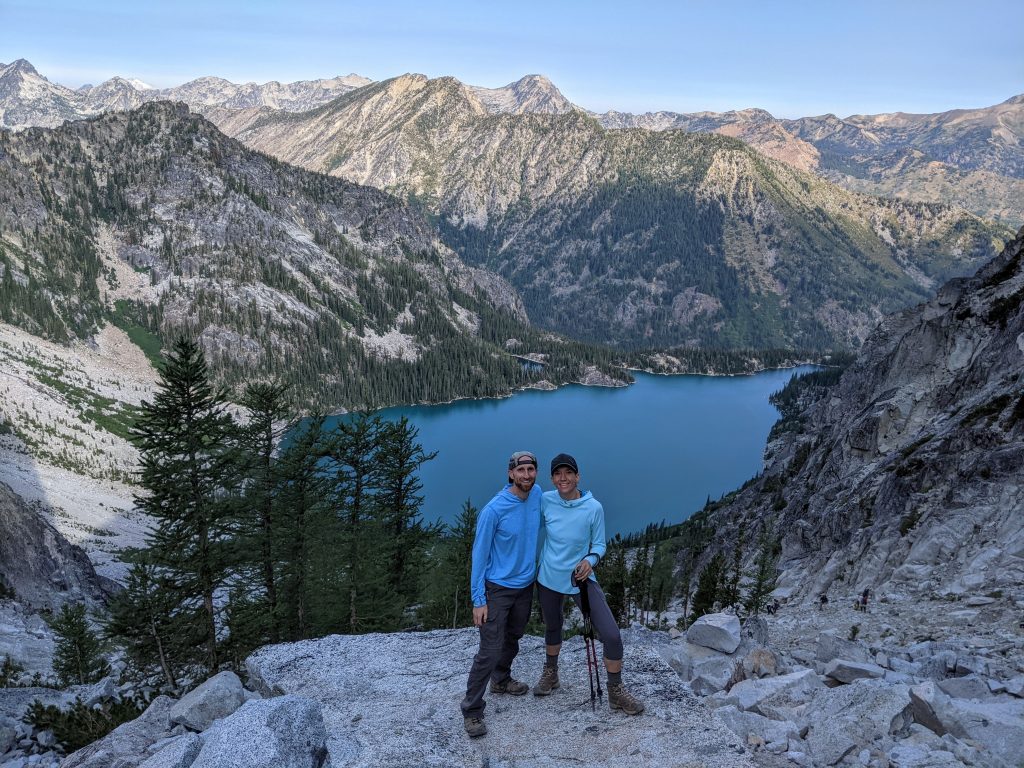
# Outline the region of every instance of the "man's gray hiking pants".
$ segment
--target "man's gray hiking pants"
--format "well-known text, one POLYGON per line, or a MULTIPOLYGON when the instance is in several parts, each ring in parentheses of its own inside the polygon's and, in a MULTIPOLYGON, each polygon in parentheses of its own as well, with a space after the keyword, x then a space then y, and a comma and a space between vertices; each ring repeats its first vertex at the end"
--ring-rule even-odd
POLYGON ((499 684, 510 677, 512 663, 519 650, 519 640, 523 635, 532 609, 533 584, 520 588, 505 587, 488 581, 485 585, 488 613, 487 620, 480 628, 480 645, 468 677, 466 695, 460 706, 464 717, 482 717, 486 704, 483 697, 490 679, 499 684))

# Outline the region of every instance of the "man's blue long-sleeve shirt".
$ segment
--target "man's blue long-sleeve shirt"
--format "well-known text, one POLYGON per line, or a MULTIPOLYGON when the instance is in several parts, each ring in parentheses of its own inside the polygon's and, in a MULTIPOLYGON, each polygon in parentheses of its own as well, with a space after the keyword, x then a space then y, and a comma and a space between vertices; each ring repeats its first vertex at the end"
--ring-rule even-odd
POLYGON ((512 492, 510 483, 501 491, 479 512, 472 553, 471 592, 474 608, 486 605, 485 580, 507 587, 520 588, 531 584, 535 580, 538 540, 540 521, 541 491, 535 484, 526 500, 522 500, 512 492))

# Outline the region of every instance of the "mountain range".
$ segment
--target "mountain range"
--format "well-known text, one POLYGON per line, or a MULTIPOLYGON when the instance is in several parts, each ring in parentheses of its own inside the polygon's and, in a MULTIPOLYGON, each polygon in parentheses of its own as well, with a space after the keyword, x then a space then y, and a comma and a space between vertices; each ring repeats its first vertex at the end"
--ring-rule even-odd
POLYGON ((210 110, 207 117, 249 146, 296 165, 388 191, 419 206, 436 219, 444 240, 470 262, 500 273, 520 291, 531 319, 543 327, 580 338, 629 346, 796 347, 856 346, 882 314, 926 297, 934 286, 953 275, 969 273, 1013 233, 960 210, 855 194, 763 155, 739 140, 714 134, 607 128, 578 109, 558 114, 491 114, 472 90, 454 79, 408 75, 366 86, 307 113, 210 110))
MULTIPOLYGON (((1015 228, 1024 223, 1024 95, 1015 96, 998 105, 932 114, 826 115, 782 120, 757 107, 725 112, 680 113, 665 111, 634 114, 618 112, 592 113, 572 103, 543 75, 529 75, 498 89, 467 86, 489 114, 561 114, 580 111, 594 116, 606 129, 635 128, 717 133, 738 138, 767 155, 805 171, 814 172, 850 190, 917 201, 951 204, 1015 228)), ((301 111, 311 110, 372 81, 357 75, 292 83, 234 84, 220 78, 204 77, 174 88, 154 89, 138 81, 116 77, 96 87, 85 86, 75 91, 47 81, 24 59, 0 69, 0 127, 56 126, 66 119, 78 119, 112 109, 131 109, 153 99, 182 100, 201 113, 213 108, 301 111)), ((218 125, 229 119, 220 115, 218 125)))

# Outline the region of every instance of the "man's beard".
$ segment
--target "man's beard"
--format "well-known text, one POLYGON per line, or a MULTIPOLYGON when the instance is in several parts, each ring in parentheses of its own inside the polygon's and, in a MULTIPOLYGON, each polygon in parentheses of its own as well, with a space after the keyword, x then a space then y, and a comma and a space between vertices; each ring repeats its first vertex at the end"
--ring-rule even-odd
POLYGON ((529 478, 525 479, 521 479, 513 480, 513 484, 522 491, 528 493, 536 483, 536 478, 529 478))

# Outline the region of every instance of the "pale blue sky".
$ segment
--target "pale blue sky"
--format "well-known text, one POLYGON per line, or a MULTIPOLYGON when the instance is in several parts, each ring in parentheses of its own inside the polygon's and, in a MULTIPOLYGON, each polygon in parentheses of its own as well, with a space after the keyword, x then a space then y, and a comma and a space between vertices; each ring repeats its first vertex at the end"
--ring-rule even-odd
POLYGON ((514 2, 398 2, 293 0, 286 2, 99 0, 0 0, 0 63, 24 57, 51 80, 75 87, 117 75, 136 77, 161 88, 204 75, 219 75, 235 82, 310 79, 354 72, 378 80, 409 72, 454 76, 469 84, 498 87, 529 73, 544 73, 574 102, 590 109, 697 111, 762 107, 781 117, 894 111, 925 112, 992 105, 1024 91, 1023 2, 1004 0, 950 2, 943 0, 818 0, 814 2, 699 2, 692 0, 669 2, 572 2, 521 0, 514 2))

